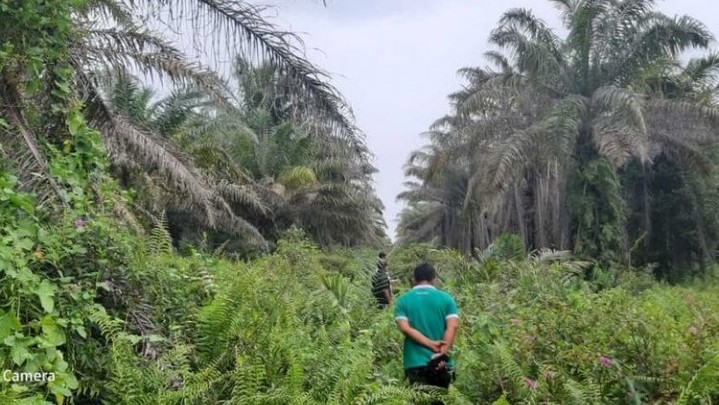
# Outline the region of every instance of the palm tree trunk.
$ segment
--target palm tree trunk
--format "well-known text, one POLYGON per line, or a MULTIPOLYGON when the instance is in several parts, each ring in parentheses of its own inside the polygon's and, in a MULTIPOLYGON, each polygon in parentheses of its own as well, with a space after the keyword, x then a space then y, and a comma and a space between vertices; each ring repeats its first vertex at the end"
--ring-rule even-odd
POLYGON ((678 172, 681 179, 685 186, 689 189, 690 201, 692 216, 696 226, 698 242, 701 252, 702 265, 705 265, 710 262, 712 258, 708 246, 702 215, 697 196, 697 191, 694 185, 687 177, 683 169, 679 168, 678 172))
POLYGON ((518 186, 514 185, 514 201, 516 213, 517 224, 520 236, 523 243, 525 247, 528 246, 527 234, 525 220, 523 201, 521 196, 521 192, 518 186))
POLYGON ((548 180, 541 175, 536 176, 535 195, 535 206, 536 204, 535 213, 535 226, 536 234, 535 239, 536 247, 541 248, 549 247, 548 239, 546 234, 545 211, 547 207, 547 184, 548 180))

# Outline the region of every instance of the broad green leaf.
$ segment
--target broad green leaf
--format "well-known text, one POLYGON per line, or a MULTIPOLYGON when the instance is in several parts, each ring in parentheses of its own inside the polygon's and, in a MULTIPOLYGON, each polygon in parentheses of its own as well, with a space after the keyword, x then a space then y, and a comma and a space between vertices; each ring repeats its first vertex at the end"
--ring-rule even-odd
POLYGON ((43 309, 48 313, 52 312, 54 308, 54 300, 53 298, 56 287, 52 283, 47 280, 43 280, 40 284, 36 293, 40 299, 43 309))
POLYGON ((19 366, 23 364, 26 360, 32 358, 32 356, 28 350, 24 342, 22 341, 15 340, 13 345, 11 345, 11 357, 14 363, 19 366))
POLYGON ((491 404, 494 405, 511 405, 511 404, 506 398, 505 394, 501 394, 503 395, 491 404))
POLYGON ((125 341, 129 342, 134 345, 142 341, 142 337, 136 335, 124 333, 125 332, 118 334, 118 338, 125 341))
POLYGON ((148 336, 148 341, 152 343, 165 341, 165 338, 159 335, 153 335, 155 334, 148 336))
POLYGON ((27 238, 23 238, 15 242, 17 243, 15 245, 18 249, 25 250, 25 251, 30 250, 34 245, 34 243, 31 239, 27 238))
POLYGON ((71 389, 77 389, 79 385, 79 384, 77 380, 73 373, 69 373, 65 375, 66 386, 71 389))
POLYGON ((86 330, 83 325, 77 325, 73 327, 73 328, 77 334, 81 336, 83 338, 87 338, 87 334, 86 330))
POLYGON ((11 385, 11 389, 13 392, 20 393, 27 392, 29 389, 29 387, 25 385, 17 384, 13 384, 11 385))
POLYGON ((6 313, 1 315, 0 316, 0 340, 4 340, 11 335, 16 331, 20 329, 21 325, 13 313, 6 313))
POLYGON ((44 333, 49 343, 55 346, 59 346, 65 343, 65 335, 62 329, 53 318, 49 316, 45 316, 41 321, 41 326, 44 333))

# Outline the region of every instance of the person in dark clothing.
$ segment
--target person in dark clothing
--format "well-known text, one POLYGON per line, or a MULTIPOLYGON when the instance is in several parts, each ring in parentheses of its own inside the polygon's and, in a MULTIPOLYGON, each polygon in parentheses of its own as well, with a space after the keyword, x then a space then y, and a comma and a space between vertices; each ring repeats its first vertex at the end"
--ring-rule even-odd
POLYGON ((412 289, 398 298, 395 307, 395 319, 398 327, 405 336, 404 342, 403 359, 405 374, 411 384, 431 385, 447 389, 454 378, 454 361, 448 355, 453 345, 458 325, 459 312, 455 301, 451 295, 434 287, 435 279, 435 270, 430 264, 424 263, 415 268, 412 289))
POLYGON ((386 253, 382 252, 379 255, 376 270, 372 280, 372 292, 377 302, 378 308, 385 308, 392 304, 392 295, 391 282, 388 270, 387 257, 386 253))

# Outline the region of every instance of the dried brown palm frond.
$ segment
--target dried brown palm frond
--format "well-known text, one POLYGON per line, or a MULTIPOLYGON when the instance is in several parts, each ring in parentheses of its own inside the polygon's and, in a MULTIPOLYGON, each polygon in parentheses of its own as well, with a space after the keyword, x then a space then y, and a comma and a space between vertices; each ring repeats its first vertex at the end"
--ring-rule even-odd
POLYGON ((719 109, 715 107, 694 103, 689 100, 671 100, 661 99, 650 101, 648 107, 650 118, 649 132, 650 138, 657 151, 672 156, 688 168, 698 173, 706 175, 710 172, 713 165, 713 157, 707 153, 719 145, 719 140, 716 136, 716 129, 719 124, 719 109))
POLYGON ((215 195, 215 216, 221 223, 213 229, 222 230, 235 235, 242 235, 249 244, 260 250, 266 250, 268 247, 266 240, 256 227, 246 220, 234 214, 233 210, 225 199, 218 195, 215 195))
POLYGON ((258 214, 264 216, 270 216, 272 213, 271 209, 266 204, 258 193, 257 186, 241 185, 230 183, 224 180, 220 180, 216 186, 218 193, 227 201, 232 204, 236 204, 249 209, 258 214))
POLYGON ((37 137, 33 133, 23 113, 24 102, 15 84, 8 82, 8 72, 0 70, 0 118, 6 118, 0 127, 0 144, 5 146, 4 150, 11 150, 10 162, 18 166, 16 171, 20 174, 21 186, 24 190, 34 189, 40 198, 39 202, 41 206, 54 200, 58 201, 62 206, 66 206, 65 194, 50 174, 48 163, 39 145, 37 137), (46 185, 49 190, 42 190, 42 185, 46 185))
POLYGON ((124 117, 114 112, 107 106, 90 80, 86 79, 80 88, 84 90, 87 103, 87 111, 90 123, 98 129, 108 150, 111 161, 116 165, 122 165, 130 162, 141 165, 145 170, 158 174, 163 180, 162 187, 166 190, 164 194, 176 196, 169 203, 182 210, 192 213, 202 225, 214 229, 221 229, 246 235, 252 241, 256 241, 261 246, 265 245, 264 239, 256 228, 243 219, 236 217, 228 203, 220 196, 211 180, 197 169, 187 155, 165 139, 147 130, 139 128, 124 117), (176 198, 178 194, 184 198, 176 198))
POLYGON ((166 141, 151 132, 142 130, 131 124, 122 117, 107 113, 103 121, 91 121, 100 131, 108 149, 110 159, 116 163, 121 162, 114 159, 115 155, 124 156, 130 156, 148 170, 156 170, 174 188, 183 195, 190 197, 186 200, 188 209, 199 209, 203 214, 208 224, 212 226, 216 223, 211 210, 213 193, 209 185, 199 172, 194 169, 192 164, 187 156, 166 141))

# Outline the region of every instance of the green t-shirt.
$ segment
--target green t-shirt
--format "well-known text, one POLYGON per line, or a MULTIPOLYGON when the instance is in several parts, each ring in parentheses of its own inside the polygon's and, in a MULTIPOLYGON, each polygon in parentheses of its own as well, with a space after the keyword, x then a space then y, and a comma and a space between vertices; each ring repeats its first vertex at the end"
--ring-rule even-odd
MULTIPOLYGON (((459 317, 459 311, 453 298, 445 292, 441 291, 430 285, 418 285, 398 298, 395 307, 395 320, 407 320, 412 328, 416 329, 429 339, 437 341, 442 340, 446 329, 446 319, 459 317)), ((406 336, 404 342, 404 353, 403 360, 405 369, 426 366, 434 353, 429 349, 415 342, 406 336)), ((450 359, 448 366, 454 367, 453 359, 450 359)))

